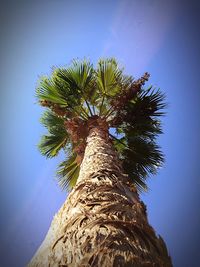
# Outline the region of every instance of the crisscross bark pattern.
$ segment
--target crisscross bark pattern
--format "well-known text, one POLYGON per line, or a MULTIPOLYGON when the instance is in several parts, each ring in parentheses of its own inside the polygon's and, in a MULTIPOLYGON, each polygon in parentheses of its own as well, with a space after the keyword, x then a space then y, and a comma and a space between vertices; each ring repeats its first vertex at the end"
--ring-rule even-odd
POLYGON ((33 267, 57 266, 78 267, 90 266, 105 267, 135 266, 136 267, 171 267, 172 263, 167 251, 165 244, 161 237, 157 237, 153 229, 148 223, 145 205, 140 200, 136 190, 129 180, 128 176, 124 174, 119 160, 111 142, 108 136, 108 129, 105 122, 96 120, 96 124, 92 123, 89 130, 89 135, 87 139, 87 143, 78 181, 76 186, 69 195, 66 201, 54 218, 46 238, 28 266, 33 267))

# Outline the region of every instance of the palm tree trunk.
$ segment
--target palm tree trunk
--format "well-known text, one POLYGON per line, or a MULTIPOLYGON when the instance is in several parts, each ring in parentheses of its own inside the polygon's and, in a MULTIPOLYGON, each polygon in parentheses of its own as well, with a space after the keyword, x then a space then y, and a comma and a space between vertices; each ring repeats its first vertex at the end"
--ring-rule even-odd
POLYGON ((55 216, 45 239, 28 266, 31 267, 61 266, 76 267, 92 266, 107 267, 133 266, 138 267, 171 267, 172 263, 167 251, 165 244, 161 237, 157 237, 153 229, 148 223, 145 205, 140 200, 137 192, 134 186, 130 182, 128 176, 124 174, 119 160, 108 134, 108 128, 104 122, 99 119, 97 123, 92 125, 87 140, 87 144, 83 161, 81 165, 79 178, 77 184, 68 197, 66 201, 55 216))

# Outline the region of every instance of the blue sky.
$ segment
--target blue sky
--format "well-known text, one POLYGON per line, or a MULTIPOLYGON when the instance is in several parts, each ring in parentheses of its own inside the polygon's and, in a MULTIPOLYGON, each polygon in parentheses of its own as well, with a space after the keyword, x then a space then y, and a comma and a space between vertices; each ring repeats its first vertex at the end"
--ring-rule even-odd
POLYGON ((149 179, 150 193, 140 195, 147 206, 150 222, 158 234, 164 238, 168 246, 175 267, 197 267, 200 263, 200 258, 198 253, 200 216, 199 211, 200 190, 199 167, 199 133, 200 129, 199 110, 199 82, 200 42, 198 25, 200 8, 196 1, 123 0, 107 1, 66 1, 62 0, 50 1, 6 1, 2 4, 0 13, 1 59, 0 65, 1 95, 1 176, 0 199, 1 215, 0 266, 11 267, 25 266, 43 239, 48 229, 53 216, 62 204, 66 197, 66 193, 61 191, 56 184, 54 175, 57 164, 62 160, 62 155, 57 159, 47 160, 40 155, 36 146, 40 137, 45 131, 39 123, 39 119, 42 112, 41 108, 35 104, 35 86, 40 75, 50 73, 51 67, 67 65, 73 58, 89 57, 94 64, 100 57, 115 56, 125 68, 127 73, 137 77, 146 71, 150 72, 152 84, 162 89, 166 94, 169 105, 167 116, 163 118, 164 134, 158 139, 166 158, 165 166, 160 170, 158 175, 149 179))

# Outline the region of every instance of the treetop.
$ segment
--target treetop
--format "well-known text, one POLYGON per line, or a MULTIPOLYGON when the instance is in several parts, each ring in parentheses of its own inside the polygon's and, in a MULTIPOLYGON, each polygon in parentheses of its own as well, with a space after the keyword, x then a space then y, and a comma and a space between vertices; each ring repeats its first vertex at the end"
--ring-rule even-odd
POLYGON ((137 187, 141 190, 147 190, 146 179, 150 174, 155 174, 164 161, 163 155, 159 147, 156 143, 156 137, 162 133, 160 116, 164 115, 165 101, 165 95, 158 89, 151 86, 144 88, 145 82, 147 82, 150 75, 146 72, 140 79, 134 79, 132 76, 124 74, 124 69, 120 67, 117 61, 113 58, 107 59, 100 59, 95 67, 88 61, 73 60, 71 65, 67 67, 55 68, 52 72, 50 76, 44 76, 40 78, 36 90, 36 96, 40 105, 46 108, 40 122, 47 128, 48 133, 42 137, 39 146, 39 151, 48 158, 57 156, 60 150, 64 150, 66 154, 66 159, 58 166, 57 175, 60 186, 65 189, 73 187, 76 183, 84 153, 89 126, 88 126, 92 119, 100 118, 106 121, 109 129, 109 135, 118 153, 124 169, 137 187))

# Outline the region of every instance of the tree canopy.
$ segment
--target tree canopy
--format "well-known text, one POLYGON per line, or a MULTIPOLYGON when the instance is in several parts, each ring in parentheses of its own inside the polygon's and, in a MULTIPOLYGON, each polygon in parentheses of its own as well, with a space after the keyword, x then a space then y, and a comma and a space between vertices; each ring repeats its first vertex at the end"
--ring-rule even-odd
POLYGON ((145 83, 149 78, 149 74, 145 73, 141 78, 135 79, 131 76, 124 74, 124 70, 114 58, 108 59, 100 59, 95 67, 88 60, 73 60, 70 66, 54 68, 50 76, 43 76, 39 79, 36 91, 36 94, 39 104, 47 109, 44 113, 41 119, 41 123, 47 128, 48 133, 42 137, 39 145, 39 149, 42 154, 48 158, 57 156, 60 150, 63 149, 66 155, 66 159, 58 165, 57 174, 58 182, 63 189, 72 188, 76 183, 84 153, 88 131, 87 126, 88 119, 97 116, 104 118, 107 122, 110 129, 110 136, 117 151, 125 172, 130 178, 139 190, 147 190, 146 179, 151 174, 155 174, 164 161, 164 157, 159 147, 156 142, 157 136, 162 133, 160 117, 164 114, 164 108, 166 107, 165 96, 160 90, 151 86, 144 88, 145 83))

